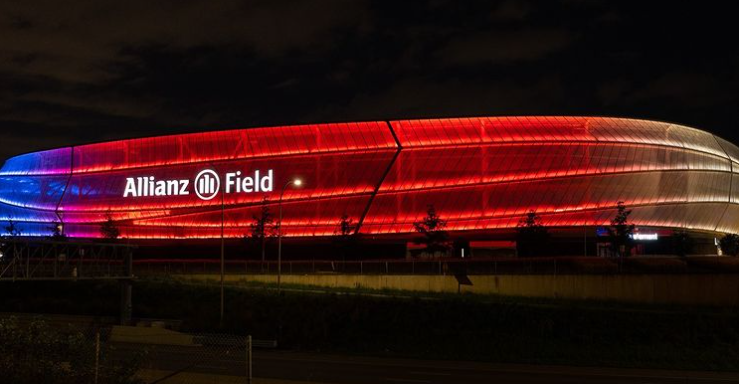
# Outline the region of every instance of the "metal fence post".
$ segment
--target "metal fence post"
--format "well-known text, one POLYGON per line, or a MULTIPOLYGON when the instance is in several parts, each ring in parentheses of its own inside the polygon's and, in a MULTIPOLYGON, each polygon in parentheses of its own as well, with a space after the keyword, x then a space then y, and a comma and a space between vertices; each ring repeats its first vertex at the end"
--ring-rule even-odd
POLYGON ((18 255, 16 249, 16 244, 14 241, 13 245, 13 249, 12 254, 13 259, 12 263, 13 267, 13 280, 15 283, 15 280, 17 276, 17 263, 18 255))
POLYGON ((132 280, 133 276, 132 267, 132 253, 129 249, 125 249, 126 254, 124 261, 124 277, 119 282, 121 294, 120 324, 126 326, 130 325, 132 312, 132 280))
POLYGON ((99 370, 100 348, 100 332, 99 327, 97 330, 96 328, 95 339, 95 356, 94 379, 94 384, 98 384, 99 374, 99 370))
POLYGON ((246 341, 247 374, 247 383, 250 384, 252 383, 252 336, 248 334, 246 341))

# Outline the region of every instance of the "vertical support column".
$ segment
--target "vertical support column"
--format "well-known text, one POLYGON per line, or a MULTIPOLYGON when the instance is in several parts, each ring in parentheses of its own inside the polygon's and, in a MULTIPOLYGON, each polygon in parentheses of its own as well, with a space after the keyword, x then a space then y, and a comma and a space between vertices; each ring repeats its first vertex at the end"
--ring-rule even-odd
POLYGON ((97 328, 95 334, 95 355, 94 378, 94 384, 98 384, 99 374, 100 351, 100 332, 99 328, 97 328))
POLYGON ((246 339, 246 360, 247 367, 246 365, 247 371, 247 382, 248 384, 252 384, 252 375, 253 377, 252 370, 252 336, 248 335, 246 339))
POLYGON ((220 235, 221 239, 220 250, 220 309, 219 326, 223 327, 224 317, 224 288, 225 266, 225 241, 224 237, 225 217, 225 186, 221 192, 221 228, 220 235))
POLYGON ((28 279, 31 277, 30 274, 30 260, 31 256, 30 251, 30 246, 27 245, 26 248, 27 252, 25 253, 27 254, 26 259, 25 278, 28 279))
POLYGON ((132 310, 132 280, 133 276, 132 271, 132 253, 130 249, 126 249, 124 259, 124 277, 121 281, 120 285, 121 289, 121 293, 120 324, 126 326, 131 324, 132 310))

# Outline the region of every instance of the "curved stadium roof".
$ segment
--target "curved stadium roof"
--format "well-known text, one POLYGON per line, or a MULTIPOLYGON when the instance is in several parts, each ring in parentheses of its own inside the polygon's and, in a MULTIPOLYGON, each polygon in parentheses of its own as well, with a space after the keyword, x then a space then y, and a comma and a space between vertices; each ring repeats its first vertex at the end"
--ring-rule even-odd
POLYGON ((283 184, 295 176, 304 180, 304 187, 285 189, 283 231, 286 236, 329 236, 335 234, 342 214, 360 224, 360 233, 388 235, 414 232, 412 223, 425 216, 428 205, 433 205, 452 231, 482 231, 514 227, 527 211, 536 211, 548 226, 589 226, 609 224, 619 200, 634 210, 629 219, 637 225, 739 233, 739 186, 734 178, 739 160, 739 147, 702 130, 668 123, 633 119, 589 117, 486 117, 327 124, 256 128, 133 139, 61 148, 12 157, 0 170, 0 222, 14 220, 26 235, 47 235, 50 222, 63 222, 68 235, 78 237, 100 237, 99 226, 109 215, 116 220, 124 238, 197 238, 220 237, 222 198, 225 236, 242 237, 265 201, 275 210, 283 184), (196 194, 198 173, 208 168, 219 178, 219 192, 207 201, 196 194), (153 191, 158 181, 188 180, 187 194, 167 190, 153 191), (245 177, 265 181, 263 190, 235 191, 245 177), (139 184, 152 182, 151 193, 136 193, 139 184), (231 193, 224 193, 227 174, 232 173, 231 193))

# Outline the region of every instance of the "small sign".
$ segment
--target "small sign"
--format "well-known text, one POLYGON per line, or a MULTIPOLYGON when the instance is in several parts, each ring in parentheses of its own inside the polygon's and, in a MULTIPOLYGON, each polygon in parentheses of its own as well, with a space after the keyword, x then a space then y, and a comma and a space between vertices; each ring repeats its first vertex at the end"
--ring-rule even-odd
POLYGON ((658 240, 659 237, 657 233, 635 233, 633 234, 632 235, 632 239, 635 240, 639 240, 654 241, 658 240))

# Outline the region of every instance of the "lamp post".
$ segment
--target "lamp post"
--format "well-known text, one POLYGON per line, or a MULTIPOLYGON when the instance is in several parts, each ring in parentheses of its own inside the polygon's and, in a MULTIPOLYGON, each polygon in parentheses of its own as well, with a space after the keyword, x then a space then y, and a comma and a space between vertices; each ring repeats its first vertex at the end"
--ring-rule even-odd
POLYGON ((278 231, 278 275, 277 277, 278 293, 281 293, 281 253, 282 223, 282 201, 284 193, 287 187, 291 184, 299 188, 302 184, 302 180, 296 178, 285 183, 281 191, 279 200, 278 204, 279 208, 278 231))
POLYGON ((220 235, 221 239, 220 250, 220 324, 221 328, 223 326, 224 314, 224 286, 225 264, 224 248, 225 248, 224 230, 225 222, 225 208, 224 195, 225 191, 221 191, 221 231, 220 235))

